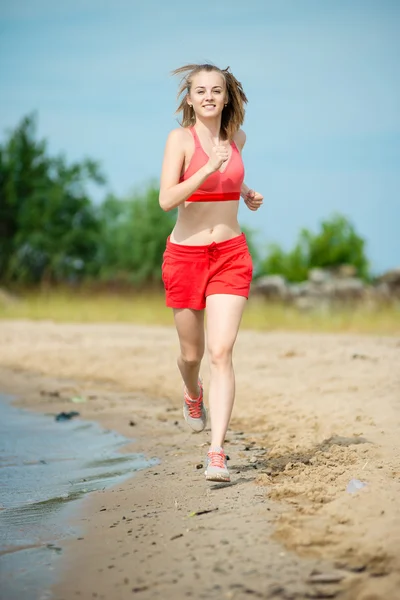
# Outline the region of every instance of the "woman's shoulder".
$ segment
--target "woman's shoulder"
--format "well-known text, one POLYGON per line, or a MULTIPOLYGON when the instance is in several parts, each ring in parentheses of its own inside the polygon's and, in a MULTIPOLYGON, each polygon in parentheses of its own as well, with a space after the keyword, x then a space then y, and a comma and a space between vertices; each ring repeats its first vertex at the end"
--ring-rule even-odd
POLYGON ((168 135, 168 140, 179 142, 183 142, 191 138, 190 128, 186 127, 179 127, 170 131, 168 135))
POLYGON ((233 140, 240 150, 244 147, 246 140, 246 135, 243 129, 239 129, 235 134, 233 138, 233 140))
POLYGON ((189 128, 180 127, 174 129, 169 132, 166 143, 166 152, 181 156, 187 152, 190 147, 191 140, 189 139, 192 137, 190 133, 189 128))

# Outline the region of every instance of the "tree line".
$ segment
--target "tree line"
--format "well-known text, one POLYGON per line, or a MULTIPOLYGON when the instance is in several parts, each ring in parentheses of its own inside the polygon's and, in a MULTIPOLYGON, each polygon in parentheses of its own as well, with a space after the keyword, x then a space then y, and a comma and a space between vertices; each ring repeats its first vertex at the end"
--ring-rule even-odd
MULTIPOLYGON (((106 193, 102 202, 94 203, 88 189, 94 184, 104 189, 106 178, 98 163, 91 159, 71 163, 62 155, 50 156, 46 140, 37 140, 37 123, 35 115, 27 115, 14 129, 7 133, 0 147, 0 282, 4 284, 27 284, 99 281, 104 282, 118 281, 136 285, 148 285, 161 283, 161 265, 165 242, 175 223, 176 211, 166 213, 160 209, 158 202, 158 186, 154 183, 126 198, 120 198, 106 193)), ((360 278, 368 278, 369 273, 364 240, 359 236, 351 222, 342 215, 334 215, 321 223, 317 234, 303 228, 293 249, 285 253, 277 243, 264 249, 255 246, 253 231, 246 231, 255 264, 255 275, 282 273, 289 281, 305 280, 310 267, 334 268, 342 264, 354 265, 360 278)))

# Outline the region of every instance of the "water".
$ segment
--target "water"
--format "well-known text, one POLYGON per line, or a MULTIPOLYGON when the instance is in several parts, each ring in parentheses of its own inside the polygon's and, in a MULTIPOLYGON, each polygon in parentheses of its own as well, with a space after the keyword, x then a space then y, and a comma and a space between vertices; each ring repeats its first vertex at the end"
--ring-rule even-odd
POLYGON ((88 492, 114 485, 129 477, 135 471, 155 463, 138 454, 123 454, 118 451, 130 441, 117 433, 103 429, 95 423, 75 419, 63 422, 56 422, 53 416, 36 414, 14 407, 4 396, 0 396, 0 600, 43 600, 50 597, 46 591, 54 580, 55 565, 62 551, 58 544, 66 537, 80 533, 67 524, 79 499, 88 492))

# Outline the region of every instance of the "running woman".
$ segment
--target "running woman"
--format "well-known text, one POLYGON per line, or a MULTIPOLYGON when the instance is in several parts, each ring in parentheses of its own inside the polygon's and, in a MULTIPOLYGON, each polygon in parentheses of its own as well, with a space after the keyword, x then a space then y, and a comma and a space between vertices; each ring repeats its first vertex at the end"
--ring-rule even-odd
POLYGON ((180 343, 180 354, 177 361, 184 384, 183 414, 188 425, 197 433, 206 427, 207 413, 203 401, 203 386, 199 374, 206 342, 210 361, 209 405, 211 421, 211 445, 207 456, 206 479, 214 481, 230 481, 226 457, 223 446, 231 415, 235 396, 235 379, 232 361, 232 354, 243 312, 249 293, 253 267, 245 236, 241 231, 237 217, 241 196, 250 210, 257 211, 263 203, 263 196, 249 188, 244 182, 244 169, 241 154, 246 138, 244 131, 240 128, 244 120, 246 97, 241 85, 228 68, 223 70, 209 64, 190 64, 177 69, 172 73, 182 75, 178 96, 181 100, 176 113, 182 113, 182 126, 170 132, 166 144, 161 177, 159 203, 164 212, 178 208, 177 222, 167 241, 162 267, 162 276, 166 293, 166 304, 173 309, 175 323, 180 343), (207 317, 207 329, 204 324, 204 311, 207 317))

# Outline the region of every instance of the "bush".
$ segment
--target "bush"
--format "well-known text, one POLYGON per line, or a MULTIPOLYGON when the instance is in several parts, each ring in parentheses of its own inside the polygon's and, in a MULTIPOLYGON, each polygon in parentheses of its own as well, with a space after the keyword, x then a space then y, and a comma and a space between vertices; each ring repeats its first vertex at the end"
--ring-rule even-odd
POLYGON ((97 250, 98 224, 93 206, 86 189, 88 183, 104 184, 104 178, 96 162, 88 159, 78 163, 67 164, 63 156, 50 156, 45 141, 36 140, 36 118, 32 115, 24 118, 15 130, 11 132, 0 146, 0 279, 6 282, 36 283, 43 281, 55 282, 77 277, 91 271, 97 250))
POLYGON ((156 186, 150 185, 144 192, 135 194, 132 198, 124 199, 118 199, 110 195, 99 208, 99 217, 101 224, 101 242, 99 246, 99 266, 100 278, 104 280, 120 279, 137 284, 149 284, 161 282, 161 266, 167 238, 174 226, 176 215, 176 211, 165 212, 161 210, 158 199, 159 191, 156 186))
POLYGON ((338 267, 345 264, 355 266, 358 276, 364 279, 369 279, 369 267, 365 252, 365 240, 357 234, 353 225, 344 215, 335 215, 328 220, 322 221, 320 233, 314 234, 306 229, 302 229, 297 242, 292 250, 286 253, 276 244, 270 245, 267 256, 261 264, 261 274, 282 274, 288 281, 297 282, 306 280, 310 269, 317 267, 333 270, 338 267))

